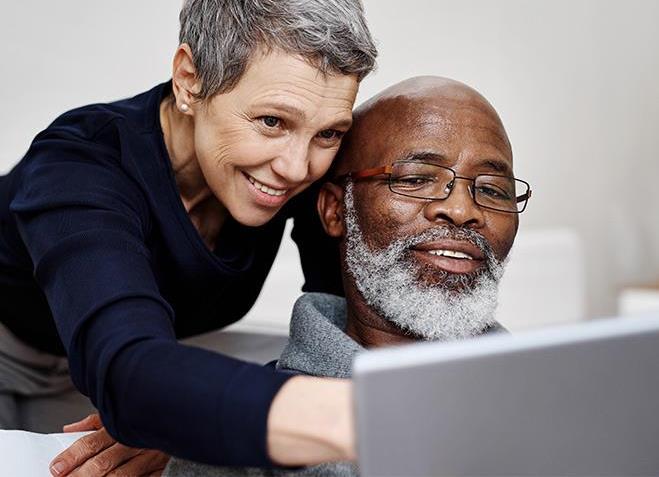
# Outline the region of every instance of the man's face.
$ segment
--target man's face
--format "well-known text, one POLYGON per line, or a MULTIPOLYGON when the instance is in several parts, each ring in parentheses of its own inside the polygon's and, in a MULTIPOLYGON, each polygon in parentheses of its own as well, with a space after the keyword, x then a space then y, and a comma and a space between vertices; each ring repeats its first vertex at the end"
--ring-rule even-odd
MULTIPOLYGON (((436 105, 419 102, 396 108, 394 102, 392 108, 391 117, 399 116, 399 120, 382 119, 369 135, 371 139, 359 153, 365 168, 390 164, 397 160, 422 156, 423 160, 452 168, 458 176, 472 178, 479 174, 497 174, 512 175, 512 154, 502 127, 489 111, 477 103, 459 107, 436 105)), ((518 225, 518 214, 503 213, 479 207, 474 201, 469 190, 470 182, 458 179, 449 197, 444 200, 428 201, 402 196, 391 192, 386 177, 357 181, 353 187, 358 219, 366 242, 374 250, 382 250, 398 239, 413 236, 438 227, 476 231, 487 240, 497 260, 503 261, 512 246, 518 225)), ((434 255, 428 252, 437 248, 430 242, 411 250, 409 258, 425 271, 419 279, 428 284, 437 283, 437 274, 475 274, 486 265, 482 256, 471 244, 445 240, 438 245, 473 255, 474 260, 434 255)))
MULTIPOLYGON (((431 201, 399 195, 390 191, 386 175, 355 181, 346 188, 346 228, 345 255, 348 268, 352 273, 357 287, 370 306, 405 329, 427 339, 451 339, 475 334, 493 323, 498 281, 518 227, 518 215, 486 209, 475 204, 469 189, 473 182, 457 179, 448 199, 431 201)), ((428 99, 392 98, 377 116, 372 113, 358 125, 351 163, 363 169, 387 165, 401 159, 417 159, 452 168, 459 177, 473 178, 479 174, 499 174, 512 176, 512 153, 504 130, 491 108, 478 97, 461 96, 455 97, 428 99)))

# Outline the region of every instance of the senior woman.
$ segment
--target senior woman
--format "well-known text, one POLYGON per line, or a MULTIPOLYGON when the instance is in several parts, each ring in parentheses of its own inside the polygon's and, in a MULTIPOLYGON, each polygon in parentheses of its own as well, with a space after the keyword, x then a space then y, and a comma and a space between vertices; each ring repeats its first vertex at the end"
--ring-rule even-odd
MULTIPOLYGON (((176 338, 222 327, 241 318, 255 301, 276 254, 287 218, 293 216, 308 290, 337 291, 338 265, 314 233, 314 198, 298 195, 326 172, 349 125, 359 81, 373 69, 376 53, 359 0, 188 0, 181 11, 180 45, 174 57, 172 80, 127 100, 79 108, 62 115, 36 137, 25 157, 1 182, 2 220, 0 247, 3 351, 0 355, 0 402, 7 416, 8 398, 25 392, 24 385, 34 394, 52 392, 52 384, 38 377, 44 370, 32 358, 55 360, 66 352, 72 381, 94 403, 108 432, 125 445, 157 449, 198 461, 226 465, 299 465, 354 457, 348 382, 289 375, 176 343, 176 338)), ((110 448, 113 439, 101 432, 82 458, 110 448)), ((53 474, 64 473, 66 469, 52 467, 53 474)))

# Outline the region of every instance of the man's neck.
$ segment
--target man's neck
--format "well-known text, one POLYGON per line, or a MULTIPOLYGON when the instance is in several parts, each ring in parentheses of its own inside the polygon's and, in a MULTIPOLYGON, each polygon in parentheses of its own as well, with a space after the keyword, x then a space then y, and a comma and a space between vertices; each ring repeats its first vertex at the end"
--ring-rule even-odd
POLYGON ((354 340, 365 348, 370 348, 396 345, 419 341, 419 338, 407 334, 397 326, 383 318, 365 303, 357 290, 346 287, 347 315, 347 320, 346 333, 354 340))

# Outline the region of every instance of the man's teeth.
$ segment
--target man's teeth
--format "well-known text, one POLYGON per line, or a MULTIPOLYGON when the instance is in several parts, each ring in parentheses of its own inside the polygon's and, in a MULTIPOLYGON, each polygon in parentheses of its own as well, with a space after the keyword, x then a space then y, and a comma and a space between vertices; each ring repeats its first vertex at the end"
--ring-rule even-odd
POLYGON ((251 176, 248 176, 249 181, 259 190, 269 195, 276 196, 280 196, 284 195, 287 191, 286 189, 282 190, 274 189, 267 186, 259 182, 251 176))
POLYGON ((448 250, 429 250, 428 253, 439 256, 444 256, 454 258, 466 259, 473 260, 473 257, 467 254, 458 251, 448 250))

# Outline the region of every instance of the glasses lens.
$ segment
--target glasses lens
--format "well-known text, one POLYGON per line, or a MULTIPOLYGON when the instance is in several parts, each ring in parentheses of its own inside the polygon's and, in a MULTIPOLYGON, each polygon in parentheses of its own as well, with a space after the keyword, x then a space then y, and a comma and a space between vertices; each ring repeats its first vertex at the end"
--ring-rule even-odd
POLYGON ((453 172, 449 169, 440 166, 415 162, 400 161, 393 164, 390 180, 390 187, 392 191, 400 194, 413 197, 442 199, 447 197, 450 192, 451 184, 454 179, 453 172))
POLYGON ((510 212, 520 212, 524 209, 527 200, 526 196, 530 187, 524 182, 513 178, 493 175, 480 175, 475 179, 474 190, 475 202, 483 206, 498 210, 510 212), (525 197, 524 200, 518 202, 518 197, 525 197))

